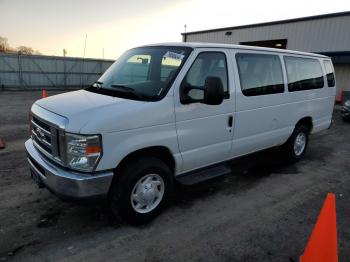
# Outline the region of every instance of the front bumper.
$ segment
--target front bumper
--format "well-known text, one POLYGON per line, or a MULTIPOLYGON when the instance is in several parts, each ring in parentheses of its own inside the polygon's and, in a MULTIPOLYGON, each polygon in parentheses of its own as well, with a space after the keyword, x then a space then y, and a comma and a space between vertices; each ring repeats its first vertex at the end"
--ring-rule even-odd
POLYGON ((112 181, 113 175, 113 171, 100 172, 93 174, 86 174, 62 168, 52 163, 39 153, 34 146, 32 140, 30 139, 25 142, 25 147, 28 155, 27 159, 30 165, 31 171, 40 178, 40 182, 52 192, 60 197, 78 199, 93 198, 107 195, 112 181))

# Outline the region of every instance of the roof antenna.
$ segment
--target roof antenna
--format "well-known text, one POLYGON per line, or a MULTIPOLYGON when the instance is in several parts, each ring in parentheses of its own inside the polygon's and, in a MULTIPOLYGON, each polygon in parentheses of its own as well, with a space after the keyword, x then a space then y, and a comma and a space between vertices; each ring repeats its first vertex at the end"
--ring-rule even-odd
POLYGON ((186 35, 187 24, 185 24, 184 27, 184 32, 186 35))

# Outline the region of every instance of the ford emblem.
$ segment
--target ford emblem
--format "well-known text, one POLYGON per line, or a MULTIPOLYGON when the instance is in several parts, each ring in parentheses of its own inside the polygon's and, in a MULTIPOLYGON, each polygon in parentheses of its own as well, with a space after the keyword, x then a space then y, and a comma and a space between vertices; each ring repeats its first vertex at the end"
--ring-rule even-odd
POLYGON ((41 139, 45 139, 45 135, 43 131, 39 128, 36 128, 36 132, 39 138, 41 139))

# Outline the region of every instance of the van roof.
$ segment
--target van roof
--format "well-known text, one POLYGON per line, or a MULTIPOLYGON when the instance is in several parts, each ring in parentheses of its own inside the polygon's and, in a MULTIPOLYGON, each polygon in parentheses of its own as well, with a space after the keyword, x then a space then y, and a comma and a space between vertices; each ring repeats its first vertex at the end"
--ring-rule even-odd
POLYGON ((182 47, 203 48, 218 48, 233 49, 237 49, 254 50, 261 51, 274 52, 291 54, 309 56, 325 58, 330 58, 328 57, 320 54, 304 52, 291 50, 272 48, 260 47, 243 45, 225 44, 211 43, 189 42, 170 42, 168 43, 164 43, 145 45, 146 46, 177 46, 182 47))

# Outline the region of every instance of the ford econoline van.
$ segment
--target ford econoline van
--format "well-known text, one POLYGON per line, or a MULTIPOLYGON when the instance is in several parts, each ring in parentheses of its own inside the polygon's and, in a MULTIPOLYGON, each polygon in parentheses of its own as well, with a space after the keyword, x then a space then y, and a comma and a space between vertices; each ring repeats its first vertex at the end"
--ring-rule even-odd
POLYGON ((296 161, 302 158, 308 145, 309 135, 330 127, 336 91, 334 71, 330 58, 322 55, 284 50, 234 45, 191 43, 171 43, 145 46, 131 49, 125 53, 90 87, 83 90, 65 93, 36 101, 31 108, 30 116, 31 138, 25 143, 32 176, 37 183, 62 198, 93 198, 102 196, 107 198, 113 211, 128 222, 136 224, 148 221, 156 216, 168 202, 176 180, 186 184, 231 172, 226 161, 271 147, 280 146, 288 159, 296 161))

